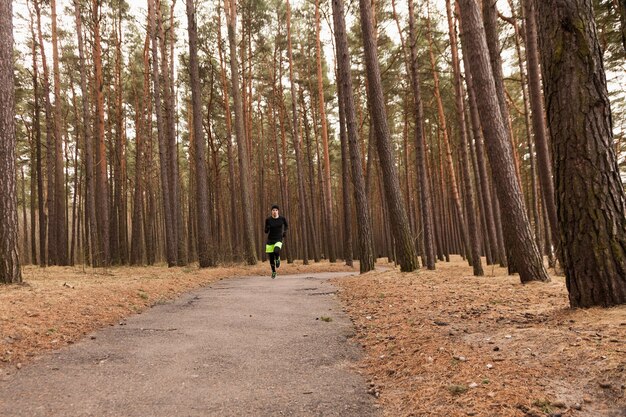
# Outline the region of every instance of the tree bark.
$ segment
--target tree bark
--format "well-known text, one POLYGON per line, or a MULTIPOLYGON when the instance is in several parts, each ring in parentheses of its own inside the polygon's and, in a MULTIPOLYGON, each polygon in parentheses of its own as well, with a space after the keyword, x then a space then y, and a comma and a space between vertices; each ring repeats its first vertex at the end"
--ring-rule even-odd
POLYGON ((398 260, 402 271, 407 272, 414 271, 419 265, 414 242, 411 236, 407 214, 402 199, 397 170, 392 150, 383 94, 380 70, 377 55, 371 6, 368 0, 359 0, 361 24, 364 46, 365 60, 368 82, 368 101, 371 111, 384 183, 384 187, 397 249, 398 260))
POLYGON ((558 220, 561 242, 563 264, 571 307, 609 306, 626 303, 626 198, 613 145, 612 122, 601 51, 597 36, 591 0, 553 1, 536 2, 548 126, 551 134, 553 164, 555 172, 558 220))
POLYGON ((487 144, 487 149, 502 209, 503 223, 508 225, 510 233, 511 250, 515 252, 514 256, 522 283, 537 280, 549 282, 549 277, 543 265, 543 261, 532 234, 523 201, 523 197, 515 171, 511 146, 507 138, 507 131, 498 100, 494 78, 489 59, 489 51, 478 5, 474 0, 459 0, 463 26, 462 36, 464 53, 468 55, 470 73, 474 82, 477 102, 482 126, 487 144))
POLYGON ((22 283, 21 267, 18 252, 18 210, 17 206, 15 154, 16 149, 15 110, 13 47, 12 0, 0 0, 0 36, 2 40, 0 44, 0 195, 3 195, 0 199, 0 283, 22 283))

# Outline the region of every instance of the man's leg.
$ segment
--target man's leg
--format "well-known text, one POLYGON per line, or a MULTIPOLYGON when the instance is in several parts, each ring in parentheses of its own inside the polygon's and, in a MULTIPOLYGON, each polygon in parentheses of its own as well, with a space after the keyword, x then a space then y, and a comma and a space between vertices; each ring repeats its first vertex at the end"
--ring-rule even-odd
POLYGON ((275 273, 275 256, 274 252, 269 252, 271 253, 268 253, 270 265, 273 273, 274 271, 275 273))
POLYGON ((280 251, 282 247, 282 242, 277 242, 274 246, 274 253, 276 266, 277 268, 280 267, 280 251))

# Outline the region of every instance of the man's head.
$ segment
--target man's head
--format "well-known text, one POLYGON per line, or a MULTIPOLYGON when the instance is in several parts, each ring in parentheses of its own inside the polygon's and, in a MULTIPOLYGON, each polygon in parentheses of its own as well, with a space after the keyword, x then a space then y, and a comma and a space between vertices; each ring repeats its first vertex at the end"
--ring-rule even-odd
POLYGON ((273 205, 271 208, 272 217, 277 218, 279 214, 279 209, 278 205, 273 205))

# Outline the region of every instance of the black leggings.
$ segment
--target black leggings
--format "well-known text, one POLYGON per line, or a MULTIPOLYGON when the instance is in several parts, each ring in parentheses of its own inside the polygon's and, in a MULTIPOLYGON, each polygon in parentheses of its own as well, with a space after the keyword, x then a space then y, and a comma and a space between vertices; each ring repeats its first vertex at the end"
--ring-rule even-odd
POLYGON ((269 257, 269 261, 273 272, 275 271, 275 263, 277 259, 280 259, 280 248, 275 247, 273 252, 268 253, 269 257))

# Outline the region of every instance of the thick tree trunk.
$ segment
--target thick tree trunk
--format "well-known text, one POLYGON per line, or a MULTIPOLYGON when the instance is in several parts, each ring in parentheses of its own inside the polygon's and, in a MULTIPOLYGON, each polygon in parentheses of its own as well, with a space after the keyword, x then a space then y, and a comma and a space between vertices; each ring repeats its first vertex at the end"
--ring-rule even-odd
POLYGON ((341 85, 339 92, 339 99, 343 104, 345 116, 348 146, 350 154, 350 162, 352 174, 352 182, 356 206, 360 272, 364 273, 374 269, 376 260, 373 245, 369 205, 365 189, 363 174, 361 152, 358 137, 358 133, 353 92, 352 79, 350 69, 350 57, 345 22, 343 0, 332 0, 334 29, 338 66, 338 81, 341 85))
POLYGON ((543 264, 543 260, 534 240, 524 205, 523 197, 515 171, 511 146, 507 138, 507 132, 499 103, 489 57, 489 51, 479 8, 475 0, 459 0, 463 25, 463 38, 464 53, 468 55, 470 65, 469 69, 474 83, 477 102, 482 126, 487 144, 487 149, 502 209, 503 223, 508 224, 511 246, 522 283, 536 280, 550 281, 543 264))
POLYGON ((248 148, 244 132, 243 108, 239 83, 239 73, 236 46, 236 5, 234 0, 225 0, 226 6, 228 34, 230 50, 231 80, 232 93, 235 109, 235 128, 238 150, 238 156, 240 172, 240 186, 241 190, 244 226, 244 255, 248 264, 253 265, 257 263, 257 257, 254 239, 254 228, 252 222, 249 163, 248 148))
POLYGON ((206 147, 205 140, 202 134, 202 115, 201 90, 197 52, 197 30, 195 14, 195 7, 192 0, 186 0, 186 7, 188 26, 190 59, 189 63, 192 100, 193 137, 195 154, 195 191, 197 215, 196 221, 197 233, 197 246, 200 268, 212 266, 216 263, 212 258, 213 249, 210 240, 209 221, 208 188, 206 158, 206 147))
POLYGON ((601 51, 598 42, 591 0, 553 1, 536 2, 541 47, 543 78, 549 129, 551 133, 553 164, 555 171, 558 217, 563 263, 571 307, 609 306, 626 303, 626 199, 613 145, 612 122, 601 51))
POLYGON ((20 261, 18 255, 18 211, 17 207, 15 153, 16 144, 15 127, 15 108, 13 47, 12 0, 0 0, 0 49, 0 195, 3 195, 0 199, 0 283, 21 283, 22 279, 20 261))
POLYGON ((384 183, 384 189, 390 213, 390 219, 396 244, 398 259, 402 271, 407 272, 415 270, 419 265, 414 242, 411 236, 406 210, 403 203, 395 160, 393 156, 382 88, 381 77, 377 53, 376 39, 375 39, 371 6, 369 0, 360 0, 361 27, 363 36, 366 68, 368 81, 368 101, 371 111, 384 183))
POLYGON ((410 79, 414 98, 415 112, 415 138, 416 160, 418 183, 420 195, 420 203, 426 266, 430 270, 435 270, 435 231, 433 223, 433 211, 432 196, 428 177, 426 155, 426 147, 423 123, 424 118, 417 55, 417 41, 415 29, 414 6, 414 0, 408 0, 409 6, 409 28, 410 50, 410 79))

